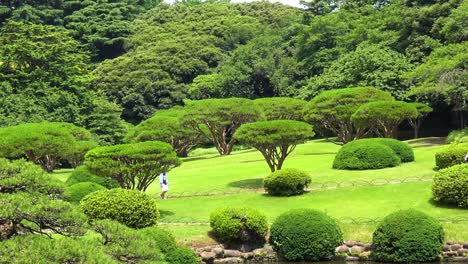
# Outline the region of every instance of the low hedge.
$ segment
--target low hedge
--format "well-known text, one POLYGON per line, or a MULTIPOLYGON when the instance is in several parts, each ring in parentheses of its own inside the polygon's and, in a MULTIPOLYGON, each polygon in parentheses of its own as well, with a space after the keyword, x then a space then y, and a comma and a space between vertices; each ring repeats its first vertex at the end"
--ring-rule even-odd
POLYGON ((183 247, 179 247, 171 251, 166 254, 166 261, 172 264, 196 264, 200 263, 200 259, 199 258, 192 249, 183 247))
POLYGON ((69 186, 71 186, 81 182, 92 182, 98 184, 107 188, 107 189, 116 188, 120 187, 120 186, 116 180, 112 179, 98 176, 92 173, 88 170, 86 166, 80 166, 73 171, 70 176, 65 183, 69 186))
POLYGON ((251 243, 255 242, 260 243, 265 241, 265 238, 268 232, 268 226, 267 217, 262 213, 256 209, 248 207, 227 207, 225 208, 220 208, 212 212, 210 216, 210 225, 217 239, 224 242, 235 243, 251 243))
POLYGON ((391 148, 401 160, 401 162, 410 162, 414 161, 414 152, 411 146, 408 144, 399 140, 390 138, 368 138, 364 139, 360 139, 355 141, 363 143, 369 142, 373 142, 385 145, 391 148))
POLYGON ((360 170, 375 169, 379 169, 398 166, 401 162, 401 160, 392 148, 378 142, 367 140, 356 140, 346 144, 340 149, 335 157, 333 164, 334 169, 360 170))
POLYGON ((278 217, 271 227, 271 234, 270 239, 273 246, 281 256, 290 261, 308 261, 329 260, 333 258, 335 254, 335 248, 341 244, 343 240, 342 232, 334 219, 321 212, 309 209, 296 209, 284 213, 278 217))
POLYGON ((436 166, 439 169, 441 169, 456 165, 464 163, 464 158, 468 151, 468 143, 462 143, 458 144, 451 144, 444 147, 435 153, 436 166))
POLYGON ((271 195, 276 196, 288 196, 302 194, 311 182, 310 176, 306 173, 297 169, 281 169, 283 170, 276 171, 271 174, 264 179, 264 187, 266 191, 271 195))
POLYGON ((460 164, 439 171, 436 175, 433 180, 432 191, 434 200, 442 203, 456 205, 463 208, 468 208, 468 164, 460 164))
POLYGON ((444 239, 444 232, 440 223, 435 219, 419 211, 412 209, 407 210, 402 210, 391 214, 384 218, 373 234, 373 242, 372 240, 373 250, 371 256, 374 260, 386 262, 403 262, 407 263, 422 262, 428 262, 437 260, 442 251, 444 239))
POLYGON ((93 192, 94 192, 106 189, 105 187, 96 183, 90 182, 82 182, 75 184, 67 188, 66 189, 64 193, 64 199, 67 201, 74 203, 78 203, 87 195, 93 192))
POLYGON ((463 128, 465 129, 451 131, 447 137, 446 142, 449 143, 468 143, 468 128, 463 128))
POLYGON ((87 215, 90 220, 105 219, 111 219, 133 228, 141 228, 154 225, 157 223, 159 216, 158 208, 154 199, 144 193, 139 191, 115 188, 117 189, 106 190, 95 192, 88 195, 80 202, 80 206, 83 212, 87 215))

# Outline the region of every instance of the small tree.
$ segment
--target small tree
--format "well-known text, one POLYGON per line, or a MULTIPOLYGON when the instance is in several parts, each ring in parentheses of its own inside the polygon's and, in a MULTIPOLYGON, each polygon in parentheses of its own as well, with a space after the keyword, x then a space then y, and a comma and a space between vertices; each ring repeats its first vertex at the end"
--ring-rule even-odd
POLYGON ((184 113, 184 109, 181 107, 175 107, 168 110, 159 111, 152 117, 144 121, 131 130, 125 140, 128 142, 161 141, 171 144, 179 157, 186 157, 189 151, 201 141, 202 134, 198 131, 189 126, 184 126, 180 118, 184 113))
POLYGON ((417 118, 418 112, 412 104, 400 101, 381 101, 377 102, 371 102, 361 106, 352 116, 352 121, 357 128, 371 130, 386 137, 391 137, 396 138, 399 124, 407 119, 417 118))
POLYGON ((264 121, 246 124, 242 125, 235 134, 236 139, 255 148, 261 152, 265 159, 271 171, 273 172, 281 169, 284 162, 287 157, 295 148, 297 144, 303 143, 314 135, 311 125, 303 122, 290 120, 275 120, 273 121, 264 121))
POLYGON ((116 180, 122 188, 131 189, 136 189, 144 192, 148 187, 158 176, 162 172, 166 172, 181 164, 173 149, 168 143, 156 141, 149 141, 139 143, 100 147, 93 149, 86 154, 84 165, 93 173, 99 176, 110 178, 116 180))
POLYGON ((58 165, 59 161, 63 159, 70 160, 71 165, 79 165, 81 162, 85 153, 97 144, 92 141, 90 132, 85 129, 78 127, 68 123, 52 122, 43 122, 41 123, 32 123, 3 128, 0 129, 0 153, 3 157, 14 158, 26 157, 28 160, 40 165, 48 172, 52 172, 58 165))
POLYGON ((409 124, 414 128, 414 138, 418 138, 419 134, 419 130, 421 125, 424 120, 433 110, 431 107, 423 103, 416 102, 412 103, 411 103, 416 109, 418 113, 417 117, 408 119, 409 124))
POLYGON ((336 136, 341 143, 346 143, 354 139, 358 139, 366 135, 367 131, 358 127, 354 127, 351 117, 356 110, 363 104, 374 101, 390 101, 394 100, 390 94, 376 88, 366 87, 358 87, 354 88, 349 88, 324 91, 310 101, 304 109, 304 119, 308 122, 314 125, 314 127, 322 136, 326 137, 329 130, 336 136))
POLYGON ((302 100, 293 98, 285 97, 273 97, 269 98, 261 98, 254 100, 254 103, 260 107, 264 114, 267 120, 294 120, 303 121, 303 110, 306 104, 306 102, 302 100))
POLYGON ((261 110, 256 106, 252 100, 241 98, 230 98, 226 99, 208 99, 196 101, 190 101, 186 108, 186 111, 182 118, 184 124, 191 127, 206 136, 215 146, 221 155, 228 155, 231 153, 235 140, 233 136, 237 129, 243 124, 260 120, 262 116, 261 110))

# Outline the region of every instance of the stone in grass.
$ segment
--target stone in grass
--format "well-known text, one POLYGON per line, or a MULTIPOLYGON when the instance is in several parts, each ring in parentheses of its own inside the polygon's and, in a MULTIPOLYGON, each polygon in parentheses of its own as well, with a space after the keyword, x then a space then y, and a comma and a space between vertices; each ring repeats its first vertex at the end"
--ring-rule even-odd
POLYGON ((447 245, 447 244, 443 246, 443 250, 444 252, 448 252, 451 251, 450 246, 451 245, 447 245))
POLYGON ((201 257, 203 261, 209 261, 215 259, 216 255, 216 254, 212 252, 207 252, 205 251, 201 253, 200 256, 201 257))
POLYGON ((352 247, 356 245, 358 243, 356 241, 350 240, 349 241, 345 241, 344 244, 348 247, 352 247))
POLYGON ((345 245, 340 245, 342 246, 337 247, 335 251, 337 253, 347 253, 349 252, 349 248, 345 245))
POLYGON ((217 256, 215 257, 220 258, 224 256, 224 249, 220 247, 215 247, 216 248, 213 248, 212 252, 217 256))
POLYGON ((468 249, 468 242, 464 242, 463 244, 463 248, 468 249))
POLYGON ((372 244, 371 243, 367 243, 365 244, 364 245, 364 251, 371 251, 372 249, 372 244))
POLYGON ((458 249, 457 252, 458 256, 464 256, 466 254, 468 257, 468 249, 458 249))
POLYGON ((452 251, 456 251, 461 248, 462 248, 461 245, 457 244, 453 244, 452 246, 451 244, 451 249, 452 251))
POLYGON ((244 260, 242 258, 236 257, 229 257, 231 258, 215 259, 213 263, 216 264, 231 264, 244 263, 244 260))
POLYGON ((224 250, 224 257, 228 258, 231 257, 239 257, 241 256, 241 252, 237 250, 224 250))
POLYGON ((362 251, 363 253, 363 248, 360 246, 354 245, 356 246, 351 247, 350 249, 350 253, 352 253, 354 255, 359 255, 362 251))

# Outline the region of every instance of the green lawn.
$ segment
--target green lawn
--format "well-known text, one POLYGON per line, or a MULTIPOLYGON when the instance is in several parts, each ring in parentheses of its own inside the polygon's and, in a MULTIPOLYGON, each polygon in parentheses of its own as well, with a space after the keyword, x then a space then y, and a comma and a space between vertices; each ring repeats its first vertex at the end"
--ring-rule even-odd
MULTIPOLYGON (((360 181, 364 185, 371 181, 384 183, 384 179, 401 180, 410 178, 412 182, 374 186, 349 187, 349 184, 342 184, 340 188, 328 190, 315 190, 301 196, 289 197, 270 197, 261 193, 249 192, 261 187, 263 177, 269 174, 268 167, 260 154, 254 150, 242 150, 225 157, 219 157, 213 149, 195 151, 191 157, 185 159, 183 164, 169 173, 170 192, 174 194, 178 193, 193 194, 210 192, 215 193, 230 192, 238 190, 247 192, 238 194, 167 199, 159 202, 161 211, 161 222, 165 223, 164 227, 173 231, 177 238, 188 243, 195 241, 209 242, 207 235, 209 227, 206 223, 212 210, 224 206, 251 206, 259 209, 266 213, 271 222, 280 214, 292 208, 311 208, 326 212, 338 220, 347 239, 370 241, 372 232, 378 220, 397 209, 416 208, 442 220, 448 240, 468 241, 468 210, 437 206, 431 202, 431 182, 426 181, 416 182, 418 176, 429 180, 434 174, 434 154, 440 146, 415 142, 414 147, 416 161, 393 168, 363 171, 343 171, 330 169, 334 156, 340 147, 322 140, 317 140, 298 146, 295 152, 286 160, 285 167, 301 169, 310 173, 314 187, 326 183, 331 186, 339 182, 353 182, 360 181), (182 225, 175 223, 197 222, 202 224, 192 225, 182 225)), ((153 184, 147 192, 155 197, 159 191, 159 185, 153 184)), ((68 172, 60 172, 55 175, 65 181, 68 172)))

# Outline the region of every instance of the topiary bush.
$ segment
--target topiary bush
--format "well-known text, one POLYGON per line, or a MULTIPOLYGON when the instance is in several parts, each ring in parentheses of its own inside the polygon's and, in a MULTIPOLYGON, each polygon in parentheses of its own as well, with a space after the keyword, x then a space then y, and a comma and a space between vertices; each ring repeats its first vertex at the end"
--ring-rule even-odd
POLYGON ((268 231, 268 224, 266 216, 256 209, 248 207, 227 207, 225 208, 220 208, 212 212, 210 216, 210 225, 215 235, 220 241, 234 243, 246 243, 255 242, 260 243, 264 242, 268 231))
POLYGON ((188 248, 179 247, 167 253, 166 257, 166 261, 172 264, 196 264, 200 263, 200 259, 199 258, 192 249, 188 248))
POLYGON ((287 260, 292 261, 308 261, 329 260, 333 258, 335 254, 335 248, 341 244, 343 240, 342 232, 334 219, 321 212, 310 209, 295 209, 282 214, 276 220, 271 227, 271 234, 270 239, 273 246, 277 252, 287 260))
POLYGON ((106 189, 104 186, 91 182, 81 182, 67 188, 64 193, 64 199, 67 201, 74 203, 78 203, 87 195, 93 192, 94 192, 106 189))
POLYGON ((295 169, 282 169, 271 174, 264 179, 264 187, 267 192, 271 195, 276 196, 288 196, 302 194, 311 182, 310 176, 306 173, 302 171, 295 169))
POLYGON ((150 226, 139 230, 139 233, 145 237, 157 242, 158 246, 162 253, 166 254, 171 251, 177 248, 178 246, 176 241, 173 235, 167 231, 158 227, 154 226, 150 226))
POLYGON ((435 153, 436 166, 439 169, 441 169, 456 165, 464 163, 464 158, 468 151, 468 143, 463 143, 459 144, 451 144, 444 147, 435 153))
POLYGON ((401 160, 395 152, 389 147, 383 144, 377 142, 366 140, 356 140, 346 144, 340 149, 335 157, 333 164, 334 169, 360 170, 375 169, 379 169, 398 166, 401 162, 401 160))
POLYGON ((357 141, 362 143, 369 142, 373 142, 377 143, 382 144, 391 148, 401 160, 401 162, 410 162, 414 161, 414 153, 412 147, 408 144, 404 142, 395 139, 389 138, 368 138, 364 139, 361 139, 357 141))
POLYGON ((118 182, 110 178, 101 177, 94 174, 90 172, 86 166, 80 166, 73 171, 65 183, 69 186, 71 186, 81 182, 92 182, 103 186, 109 189, 119 187, 119 186, 118 182))
POLYGON ((158 208, 154 199, 147 195, 139 191, 133 190, 121 189, 115 188, 117 189, 105 190, 92 193, 87 196, 80 202, 80 206, 83 212, 88 216, 90 220, 105 219, 115 220, 123 224, 133 228, 141 228, 154 225, 157 223, 159 216, 158 208))
POLYGON ((433 197, 435 201, 441 202, 447 204, 451 204, 456 205, 463 208, 468 208, 468 164, 460 164, 439 171, 434 178, 432 188, 433 197))
POLYGON ((468 143, 468 128, 463 128, 465 129, 451 131, 447 137, 446 142, 449 143, 468 143))
POLYGON ((437 260, 442 251, 444 236, 443 228, 437 220, 419 211, 412 209, 407 210, 402 210, 391 214, 384 218, 373 234, 373 251, 371 257, 377 261, 414 263, 415 262, 428 262, 437 260))

